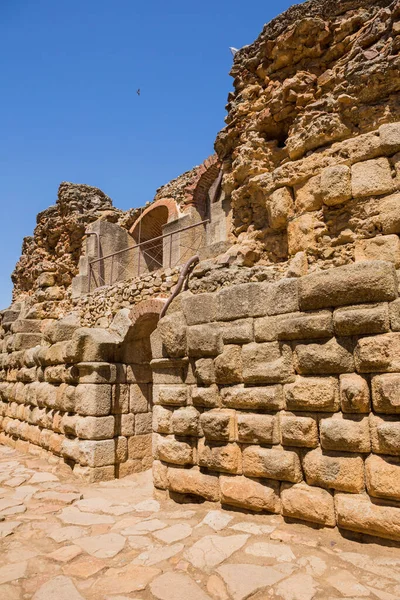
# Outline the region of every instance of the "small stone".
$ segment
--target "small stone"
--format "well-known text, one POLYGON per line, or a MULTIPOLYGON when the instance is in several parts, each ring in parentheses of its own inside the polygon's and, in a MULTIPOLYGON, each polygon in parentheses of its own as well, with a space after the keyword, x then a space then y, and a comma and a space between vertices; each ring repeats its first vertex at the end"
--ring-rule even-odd
POLYGON ((231 529, 242 532, 247 533, 254 535, 267 535, 273 532, 276 528, 275 526, 263 525, 259 525, 255 523, 251 522, 241 522, 234 525, 230 526, 231 529))
POLYGON ((77 577, 81 579, 87 579, 91 577, 107 566, 107 562, 103 560, 88 556, 84 556, 71 564, 63 568, 64 573, 73 577, 77 577))
POLYGON ((199 527, 203 525, 207 525, 216 531, 219 531, 225 528, 228 524, 233 518, 233 517, 219 510, 210 511, 202 521, 196 526, 199 527))
POLYGON ((8 521, 0 523, 0 539, 6 537, 10 535, 21 525, 21 521, 8 521))
POLYGON ((188 537, 192 532, 192 527, 184 523, 173 525, 167 528, 157 532, 152 535, 156 538, 166 543, 170 543, 175 542, 188 537))
POLYGON ((153 499, 149 499, 151 500, 146 500, 139 503, 135 505, 134 509, 139 512, 157 512, 160 510, 160 506, 159 502, 153 499))
POLYGON ((152 519, 147 521, 142 521, 124 529, 121 531, 122 535, 134 536, 159 530, 164 528, 168 525, 158 519, 152 519))
POLYGON ((223 582, 219 577, 215 575, 211 575, 207 582, 207 590, 212 596, 218 600, 229 600, 228 594, 227 594, 225 586, 223 582))
POLYGON ((82 553, 82 549, 75 545, 68 546, 64 546, 49 554, 47 554, 47 558, 49 558, 58 562, 64 563, 68 562, 72 560, 77 556, 82 553))
POLYGON ((63 527, 56 529, 52 534, 51 532, 48 536, 58 543, 73 540, 82 537, 85 533, 85 529, 81 527, 75 526, 66 526, 68 527, 63 527))
POLYGON ((129 594, 136 591, 144 590, 152 579, 160 573, 160 570, 152 567, 145 567, 134 565, 129 565, 122 568, 109 568, 106 572, 104 576, 97 578, 92 588, 95 597, 101 598, 107 594, 129 594))

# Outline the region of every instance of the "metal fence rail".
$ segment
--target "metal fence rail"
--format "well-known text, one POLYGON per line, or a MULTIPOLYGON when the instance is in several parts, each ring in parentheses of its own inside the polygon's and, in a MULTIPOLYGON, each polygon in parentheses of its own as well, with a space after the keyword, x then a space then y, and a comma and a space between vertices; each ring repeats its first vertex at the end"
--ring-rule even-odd
POLYGON ((97 258, 89 262, 88 285, 89 292, 96 288, 112 285, 120 281, 142 276, 159 269, 171 268, 184 263, 206 245, 206 226, 209 220, 205 220, 200 222, 140 243, 108 255, 97 258))

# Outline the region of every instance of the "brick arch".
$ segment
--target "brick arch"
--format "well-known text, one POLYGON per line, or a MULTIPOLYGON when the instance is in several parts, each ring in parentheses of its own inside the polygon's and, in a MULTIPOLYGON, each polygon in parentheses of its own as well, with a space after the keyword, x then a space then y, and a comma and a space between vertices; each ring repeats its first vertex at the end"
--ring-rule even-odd
POLYGON ((165 198, 156 201, 146 208, 134 223, 129 232, 132 235, 136 242, 138 242, 139 228, 141 241, 146 241, 162 235, 162 226, 168 222, 177 219, 179 215, 177 206, 175 200, 172 198, 165 198))
POLYGON ((132 324, 131 327, 135 327, 136 324, 140 321, 153 318, 159 316, 167 300, 163 298, 155 298, 147 300, 141 302, 137 305, 130 311, 129 316, 132 324))
POLYGON ((221 164, 217 155, 212 155, 203 162, 198 169, 195 178, 186 189, 186 207, 194 207, 200 215, 202 219, 206 218, 208 214, 208 193, 212 185, 217 178, 221 167, 221 164))

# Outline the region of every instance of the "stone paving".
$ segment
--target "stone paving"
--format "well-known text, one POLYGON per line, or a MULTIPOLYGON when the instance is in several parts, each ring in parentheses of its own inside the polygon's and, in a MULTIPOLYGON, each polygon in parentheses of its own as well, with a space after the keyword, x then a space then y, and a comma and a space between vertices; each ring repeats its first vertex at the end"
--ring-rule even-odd
POLYGON ((230 600, 316 600, 363 599, 398 600, 400 596, 400 549, 393 544, 379 545, 372 540, 365 543, 342 538, 336 530, 317 530, 301 524, 287 524, 277 515, 253 515, 216 509, 212 504, 176 504, 172 500, 155 498, 149 472, 114 481, 87 485, 75 479, 68 468, 53 464, 52 459, 22 453, 0 445, 0 600, 230 600))

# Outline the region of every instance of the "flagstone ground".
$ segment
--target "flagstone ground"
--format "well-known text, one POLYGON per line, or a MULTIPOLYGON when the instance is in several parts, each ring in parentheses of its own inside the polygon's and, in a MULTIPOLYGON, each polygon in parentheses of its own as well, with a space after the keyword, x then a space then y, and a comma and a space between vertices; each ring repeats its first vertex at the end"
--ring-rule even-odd
POLYGON ((87 485, 73 477, 67 467, 63 468, 40 456, 22 454, 8 447, 0 446, 0 600, 246 600, 330 600, 347 599, 396 600, 400 599, 400 548, 394 543, 376 544, 373 539, 345 539, 335 530, 311 528, 302 524, 286 524, 281 516, 244 514, 240 512, 218 510, 211 504, 178 504, 169 499, 154 496, 150 471, 115 481, 87 485))

